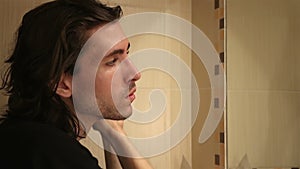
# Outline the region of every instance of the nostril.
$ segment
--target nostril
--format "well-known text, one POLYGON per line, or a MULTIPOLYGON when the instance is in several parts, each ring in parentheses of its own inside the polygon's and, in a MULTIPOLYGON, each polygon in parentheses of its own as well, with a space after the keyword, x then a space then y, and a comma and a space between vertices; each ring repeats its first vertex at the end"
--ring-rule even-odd
POLYGON ((141 73, 139 72, 137 73, 136 73, 133 79, 135 81, 139 80, 141 77, 141 73))

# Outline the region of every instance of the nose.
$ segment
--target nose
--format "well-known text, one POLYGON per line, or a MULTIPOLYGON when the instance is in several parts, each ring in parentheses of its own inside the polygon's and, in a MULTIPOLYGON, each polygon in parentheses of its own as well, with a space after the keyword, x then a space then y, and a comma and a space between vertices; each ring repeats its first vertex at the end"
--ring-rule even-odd
POLYGON ((141 73, 137 71, 137 72, 133 78, 132 81, 138 81, 141 77, 141 73))
POLYGON ((126 81, 129 82, 134 81, 134 82, 139 80, 141 78, 141 74, 137 69, 130 59, 128 58, 127 57, 125 61, 124 59, 125 64, 123 65, 127 65, 125 67, 126 71, 123 71, 128 73, 126 73, 127 75, 126 81))

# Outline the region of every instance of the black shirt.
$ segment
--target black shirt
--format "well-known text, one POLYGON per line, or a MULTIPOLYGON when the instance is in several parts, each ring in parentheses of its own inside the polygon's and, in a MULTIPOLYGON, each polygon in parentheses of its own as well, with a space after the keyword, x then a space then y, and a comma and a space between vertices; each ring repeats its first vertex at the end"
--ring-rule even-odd
POLYGON ((59 129, 49 125, 40 123, 22 120, 9 119, 4 121, 0 126, 0 169, 99 169, 98 162, 85 147, 80 144, 76 139, 71 137, 59 129))

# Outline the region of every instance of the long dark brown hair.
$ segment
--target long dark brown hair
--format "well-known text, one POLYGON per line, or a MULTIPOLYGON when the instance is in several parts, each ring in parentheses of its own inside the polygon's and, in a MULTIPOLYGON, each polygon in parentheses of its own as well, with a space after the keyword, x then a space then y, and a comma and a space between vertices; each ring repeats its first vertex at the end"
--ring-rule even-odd
POLYGON ((15 48, 10 56, 5 62, 9 68, 2 73, 2 84, 0 87, 9 97, 5 115, 1 120, 16 118, 36 121, 53 125, 74 137, 81 137, 80 132, 80 125, 77 117, 68 107, 56 93, 56 89, 61 76, 64 73, 72 75, 73 69, 81 48, 89 37, 89 30, 104 24, 115 20, 121 17, 122 11, 119 6, 113 7, 109 7, 95 0, 56 0, 41 5, 25 14, 21 24, 17 32, 15 48))

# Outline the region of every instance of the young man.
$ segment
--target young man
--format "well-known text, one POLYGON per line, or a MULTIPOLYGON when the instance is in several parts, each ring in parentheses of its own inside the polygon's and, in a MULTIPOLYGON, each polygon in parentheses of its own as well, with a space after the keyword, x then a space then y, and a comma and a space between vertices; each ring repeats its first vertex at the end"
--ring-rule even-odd
POLYGON ((35 169, 69 169, 94 169, 99 168, 97 161, 86 148, 81 145, 77 140, 84 137, 92 125, 102 136, 105 148, 106 168, 152 168, 144 158, 134 158, 139 155, 134 148, 126 138, 123 128, 123 121, 132 114, 131 102, 135 99, 134 93, 136 89, 135 82, 140 79, 140 75, 127 57, 128 51, 130 45, 127 39, 123 37, 120 28, 115 20, 121 18, 122 12, 120 7, 109 7, 94 0, 56 0, 42 5, 25 14, 17 34, 16 44, 13 52, 6 62, 9 66, 3 77, 3 82, 1 88, 5 90, 9 98, 6 111, 1 120, 0 129, 0 169, 26 168, 35 169), (92 42, 98 51, 92 56, 98 58, 97 62, 89 59, 90 49, 89 42, 92 42), (84 81, 95 80, 90 83, 84 81), (89 93, 90 89, 94 93, 89 93))

